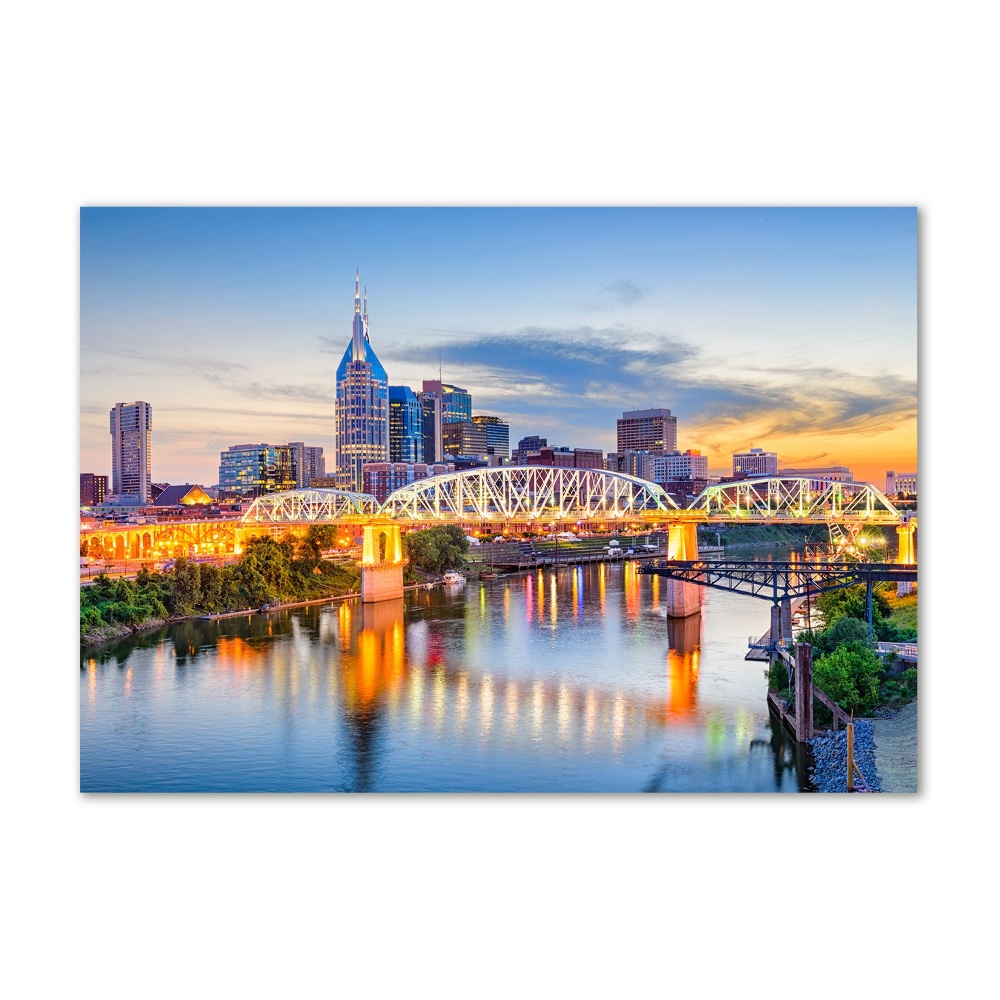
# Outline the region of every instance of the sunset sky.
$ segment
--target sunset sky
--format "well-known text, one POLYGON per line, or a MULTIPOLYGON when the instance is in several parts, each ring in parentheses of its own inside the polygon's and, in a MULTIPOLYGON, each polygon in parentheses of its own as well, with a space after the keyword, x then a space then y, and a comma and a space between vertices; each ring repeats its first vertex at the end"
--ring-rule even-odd
POLYGON ((218 208, 83 208, 80 217, 80 471, 110 475, 109 410, 118 402, 147 401, 153 412, 153 481, 215 485, 220 453, 234 443, 299 441, 322 446, 332 469, 336 366, 350 338, 356 267, 368 292, 371 342, 393 383, 412 386, 437 375, 472 392, 473 410, 509 420, 511 447, 524 435, 540 434, 553 446, 616 448, 616 420, 626 408, 668 407, 678 418, 678 446, 707 454, 711 474, 729 474, 732 452, 755 446, 777 452, 781 466, 847 465, 857 478, 884 487, 886 471, 917 472, 917 214, 914 208, 218 208))

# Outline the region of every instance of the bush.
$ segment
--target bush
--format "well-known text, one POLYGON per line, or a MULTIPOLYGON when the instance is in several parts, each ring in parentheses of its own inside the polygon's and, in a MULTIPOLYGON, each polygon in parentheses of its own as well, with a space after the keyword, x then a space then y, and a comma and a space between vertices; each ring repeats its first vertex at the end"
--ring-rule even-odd
POLYGON ((875 653, 864 643, 852 642, 838 647, 831 652, 814 660, 813 675, 814 683, 830 698, 848 712, 862 715, 872 712, 879 704, 880 688, 883 672, 882 665, 875 653))

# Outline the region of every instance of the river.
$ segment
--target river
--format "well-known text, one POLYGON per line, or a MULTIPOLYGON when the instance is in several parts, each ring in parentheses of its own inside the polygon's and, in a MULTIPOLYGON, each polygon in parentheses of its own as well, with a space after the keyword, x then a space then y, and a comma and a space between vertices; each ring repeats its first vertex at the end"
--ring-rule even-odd
POLYGON ((409 592, 403 600, 364 606, 357 599, 231 618, 175 624, 82 654, 80 677, 80 789, 86 792, 342 792, 796 792, 808 789, 807 768, 767 711, 765 663, 746 661, 747 639, 767 631, 770 605, 762 599, 701 588, 702 612, 685 620, 666 618, 664 579, 637 574, 635 562, 564 567, 453 587, 409 592))

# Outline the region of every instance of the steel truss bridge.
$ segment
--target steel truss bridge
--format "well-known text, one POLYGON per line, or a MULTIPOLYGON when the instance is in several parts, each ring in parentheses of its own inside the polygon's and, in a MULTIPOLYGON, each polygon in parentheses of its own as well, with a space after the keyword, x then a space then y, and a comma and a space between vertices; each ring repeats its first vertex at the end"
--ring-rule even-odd
POLYGON ((626 474, 590 469, 574 469, 537 466, 510 466, 471 470, 428 477, 396 490, 381 504, 370 494, 324 489, 287 491, 258 498, 240 519, 177 520, 140 524, 109 524, 81 531, 81 549, 98 558, 132 559, 183 554, 238 554, 247 537, 322 524, 358 525, 384 519, 413 527, 452 522, 470 528, 530 531, 564 524, 585 525, 591 529, 623 530, 675 525, 760 523, 822 524, 852 533, 868 525, 905 525, 906 519, 879 490, 869 485, 810 479, 759 478, 711 486, 682 509, 661 486, 626 474))
POLYGON ((875 582, 917 582, 917 566, 886 563, 862 563, 794 561, 727 561, 673 560, 665 562, 648 563, 637 568, 640 575, 656 575, 677 581, 736 592, 769 600, 774 604, 822 591, 834 590, 864 584, 869 590, 875 582))

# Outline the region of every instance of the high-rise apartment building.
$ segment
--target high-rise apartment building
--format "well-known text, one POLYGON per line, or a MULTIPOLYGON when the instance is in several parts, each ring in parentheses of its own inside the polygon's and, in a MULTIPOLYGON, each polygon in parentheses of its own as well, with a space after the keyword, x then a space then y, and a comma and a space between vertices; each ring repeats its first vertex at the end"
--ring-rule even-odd
POLYGON ((668 454, 677 451, 677 419, 669 409, 657 408, 653 409, 625 411, 617 423, 617 451, 620 453, 632 451, 645 451, 655 455, 668 454))
POLYGON ((777 453, 766 452, 760 448, 752 448, 747 452, 733 453, 733 477, 742 478, 776 476, 778 472, 778 460, 777 453))
POLYGON ((389 461, 393 463, 423 463, 423 417, 421 401, 408 386, 389 386, 388 392, 389 410, 389 461))
POLYGON ((309 487, 313 478, 324 478, 326 474, 324 450, 321 446, 308 446, 301 442, 291 442, 286 446, 290 449, 295 471, 295 488, 304 489, 309 487))
POLYGON ((118 403, 110 412, 110 432, 112 440, 112 493, 122 500, 144 503, 150 502, 151 470, 151 438, 152 422, 150 405, 142 400, 129 403, 118 403))
POLYGON ((103 475, 97 475, 90 473, 80 473, 80 506, 94 506, 103 502, 107 492, 108 477, 103 475))
POLYGON ((386 461, 388 456, 389 434, 388 379, 384 368, 370 345, 366 290, 362 309, 359 276, 356 272, 356 292, 352 337, 336 372, 335 435, 335 471, 341 488, 361 492, 363 485, 363 466, 367 463, 386 461))

